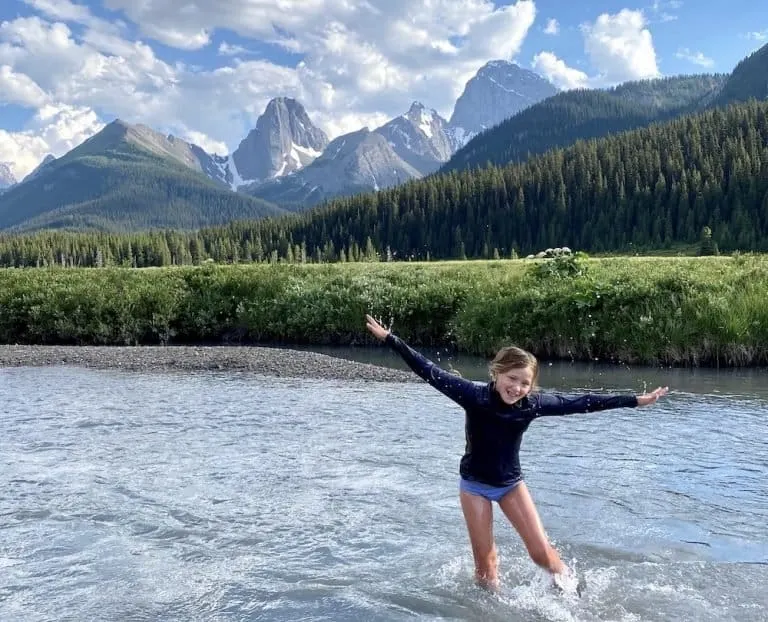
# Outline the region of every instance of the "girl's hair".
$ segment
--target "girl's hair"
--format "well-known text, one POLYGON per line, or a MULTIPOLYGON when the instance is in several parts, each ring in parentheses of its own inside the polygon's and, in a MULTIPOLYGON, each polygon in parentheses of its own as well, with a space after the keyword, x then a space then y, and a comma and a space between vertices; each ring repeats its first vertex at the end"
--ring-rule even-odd
POLYGON ((489 370, 493 380, 499 374, 504 373, 512 369, 530 368, 533 373, 533 383, 535 384, 538 377, 539 367, 538 361, 534 355, 525 350, 515 346, 508 346, 499 350, 489 365, 489 370))

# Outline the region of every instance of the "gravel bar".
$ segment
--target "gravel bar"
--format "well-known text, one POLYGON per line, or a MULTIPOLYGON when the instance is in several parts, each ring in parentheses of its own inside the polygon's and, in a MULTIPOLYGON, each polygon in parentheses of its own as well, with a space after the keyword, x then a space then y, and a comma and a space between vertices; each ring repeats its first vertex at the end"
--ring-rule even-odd
POLYGON ((410 382, 418 380, 412 373, 348 360, 311 352, 287 349, 243 346, 239 347, 218 346, 210 347, 182 346, 131 346, 123 347, 101 346, 42 346, 0 345, 0 367, 41 366, 66 365, 102 369, 121 369, 134 371, 175 370, 241 370, 269 376, 348 380, 365 380, 395 382, 410 382))

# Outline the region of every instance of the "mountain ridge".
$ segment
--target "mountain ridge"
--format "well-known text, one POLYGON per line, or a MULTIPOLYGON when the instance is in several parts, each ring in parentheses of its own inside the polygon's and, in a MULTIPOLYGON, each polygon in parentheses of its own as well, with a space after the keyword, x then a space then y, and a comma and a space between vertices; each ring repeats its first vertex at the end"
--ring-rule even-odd
MULTIPOLYGON (((187 178, 199 191, 204 183, 207 201, 229 200, 234 186, 246 200, 253 196, 283 199, 291 209, 302 209, 338 195, 379 190, 417 178, 465 168, 523 160, 531 154, 612 132, 620 132, 668 119, 685 112, 711 108, 743 97, 768 97, 767 45, 743 60, 730 75, 687 76, 623 84, 604 91, 576 91, 556 94, 532 105, 493 128, 484 130, 441 164, 447 149, 455 149, 465 128, 455 126, 416 101, 407 112, 371 132, 365 128, 328 142, 321 156, 308 152, 308 160, 293 152, 295 143, 271 142, 282 160, 271 160, 271 174, 284 173, 295 163, 296 170, 269 178, 262 188, 244 178, 234 165, 234 157, 206 153, 200 147, 141 125, 133 126, 116 120, 60 158, 43 163, 34 173, 5 191, 0 199, 0 228, 23 227, 23 220, 40 222, 43 212, 92 213, 96 204, 105 210, 105 218, 120 217, 126 222, 140 222, 136 206, 124 200, 111 206, 107 200, 124 192, 113 187, 100 197, 95 197, 85 175, 107 168, 134 168, 122 177, 135 183, 166 187, 164 202, 175 203, 169 192, 185 193, 178 183, 187 178), (53 179, 58 179, 60 202, 48 195, 53 179), (176 181, 161 182, 157 172, 164 168, 176 181), (212 188, 225 193, 215 199, 207 193, 212 188), (337 154, 325 153, 332 144, 337 154), (140 169, 149 175, 145 178, 137 176, 140 169), (18 199, 21 195, 28 199, 23 206, 18 199), (116 214, 119 204, 126 214, 116 214), (460 154, 472 156, 460 162, 460 154), (71 165, 74 158, 80 166, 71 165)), ((255 217, 280 214, 285 211, 266 203, 247 203, 232 212, 255 217)), ((484 77, 502 70, 513 74, 524 70, 505 61, 486 64, 476 76, 484 77)), ((206 212, 198 226, 203 226, 219 217, 206 212)), ((148 194, 141 201, 152 195, 150 211, 156 208, 157 195, 148 194)), ((515 89, 492 87, 505 93, 515 89)), ((282 113, 271 115, 279 121, 282 113)), ((98 175, 91 186, 98 186, 98 175)))

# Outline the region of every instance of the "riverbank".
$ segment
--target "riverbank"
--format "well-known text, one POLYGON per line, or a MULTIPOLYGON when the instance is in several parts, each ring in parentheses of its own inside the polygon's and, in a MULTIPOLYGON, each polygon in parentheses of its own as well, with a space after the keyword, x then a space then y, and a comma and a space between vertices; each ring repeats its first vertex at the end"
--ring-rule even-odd
POLYGON ((179 346, 36 346, 0 345, 0 367, 43 366, 66 365, 102 369, 120 369, 134 371, 161 371, 178 370, 185 371, 238 370, 276 377, 403 382, 417 380, 412 373, 347 360, 317 353, 278 348, 217 346, 211 347, 179 346))
POLYGON ((185 267, 140 270, 115 268, 0 270, 0 343, 33 345, 144 346, 187 344, 219 344, 226 346, 294 344, 298 347, 371 345, 374 340, 365 328, 364 315, 370 312, 415 347, 447 347, 461 353, 490 357, 503 345, 516 344, 545 360, 591 361, 668 366, 737 367, 768 366, 768 256, 736 256, 691 258, 604 258, 567 257, 540 261, 513 260, 473 262, 294 265, 273 264, 185 267))

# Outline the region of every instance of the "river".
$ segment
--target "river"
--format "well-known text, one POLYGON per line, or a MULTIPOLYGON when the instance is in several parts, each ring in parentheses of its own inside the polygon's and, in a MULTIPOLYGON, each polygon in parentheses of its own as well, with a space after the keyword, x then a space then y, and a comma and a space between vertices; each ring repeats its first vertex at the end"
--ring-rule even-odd
MULTIPOLYGON (((516 534, 496 510, 495 529, 501 560, 502 591, 495 596, 473 586, 471 556, 458 502, 458 462, 463 449, 463 413, 428 385, 271 378, 239 372, 142 373, 62 367, 0 369, 0 468, 0 621, 84 620, 554 620, 768 620, 768 446, 766 442, 768 391, 764 370, 681 370, 557 364, 542 367, 541 384, 546 390, 640 390, 668 383, 673 392, 656 406, 534 421, 526 435, 521 456, 526 478, 548 532, 563 555, 588 581, 582 599, 554 594, 542 573, 529 561, 516 534)), ((397 366, 398 361, 382 350, 334 351, 340 355, 397 366)), ((451 359, 462 374, 479 379, 484 373, 482 360, 451 359)))

